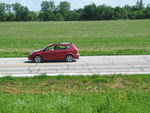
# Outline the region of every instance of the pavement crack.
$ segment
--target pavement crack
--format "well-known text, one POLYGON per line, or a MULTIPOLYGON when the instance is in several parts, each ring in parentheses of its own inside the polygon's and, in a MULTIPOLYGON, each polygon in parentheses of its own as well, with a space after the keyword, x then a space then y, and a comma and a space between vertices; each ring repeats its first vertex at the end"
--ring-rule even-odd
POLYGON ((41 72, 40 71, 39 67, 37 70, 37 73, 41 72))
POLYGON ((144 70, 141 66, 139 69, 144 72, 144 70))
POLYGON ((89 72, 91 72, 91 68, 88 68, 89 72))
POLYGON ((150 62, 150 58, 149 60, 147 57, 144 57, 144 60, 148 62, 150 62))
POLYGON ((67 68, 70 69, 70 65, 68 64, 67 63, 67 68))
POLYGON ((27 69, 31 75, 33 73, 32 69, 29 69, 32 67, 28 67, 28 69, 27 69))

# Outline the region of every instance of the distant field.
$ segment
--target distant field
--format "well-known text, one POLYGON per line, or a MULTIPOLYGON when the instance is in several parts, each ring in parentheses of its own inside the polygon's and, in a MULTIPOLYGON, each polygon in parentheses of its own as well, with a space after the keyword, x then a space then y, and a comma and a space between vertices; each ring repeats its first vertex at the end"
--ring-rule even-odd
POLYGON ((150 54, 150 20, 119 20, 115 21, 83 21, 75 22, 77 21, 69 22, 1 22, 0 25, 0 57, 19 57, 28 55, 29 52, 36 49, 42 48, 46 46, 50 43, 68 42, 72 42, 75 43, 80 50, 81 55, 120 55, 125 54, 123 55, 142 54, 150 54))
POLYGON ((31 78, 27 77, 16 78, 14 77, 6 77, 0 78, 0 113, 149 113, 150 109, 150 75, 130 75, 96 76, 63 76, 48 77, 44 75, 40 75, 42 76, 32 77, 31 78))

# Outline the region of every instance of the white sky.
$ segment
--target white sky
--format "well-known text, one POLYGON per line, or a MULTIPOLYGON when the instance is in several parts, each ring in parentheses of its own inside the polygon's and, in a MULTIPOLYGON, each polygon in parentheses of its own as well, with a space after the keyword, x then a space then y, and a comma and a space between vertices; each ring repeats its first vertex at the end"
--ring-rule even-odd
MULTIPOLYGON (((65 0, 71 3, 72 10, 73 9, 83 8, 86 5, 93 3, 97 4, 95 5, 100 5, 104 4, 109 5, 114 7, 117 6, 123 6, 128 4, 129 5, 135 5, 137 0, 65 0)), ((21 4, 26 6, 31 10, 35 11, 39 11, 40 9, 40 5, 43 0, 0 0, 1 3, 9 3, 11 4, 17 2, 21 3, 21 4)), ((58 5, 60 1, 65 1, 63 0, 53 0, 55 3, 55 5, 58 5)), ((150 0, 143 0, 144 4, 150 4, 150 0)), ((51 0, 46 0, 49 1, 51 0)))

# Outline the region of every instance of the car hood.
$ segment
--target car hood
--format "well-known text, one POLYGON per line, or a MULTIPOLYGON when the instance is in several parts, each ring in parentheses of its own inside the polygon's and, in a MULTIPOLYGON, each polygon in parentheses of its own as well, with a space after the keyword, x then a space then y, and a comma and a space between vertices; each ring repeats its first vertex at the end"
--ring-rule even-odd
POLYGON ((38 52, 44 50, 42 49, 38 49, 40 50, 36 50, 32 51, 33 53, 38 52))
POLYGON ((33 53, 37 53, 38 52, 43 51, 43 49, 38 49, 40 50, 35 50, 30 53, 31 56, 33 53))

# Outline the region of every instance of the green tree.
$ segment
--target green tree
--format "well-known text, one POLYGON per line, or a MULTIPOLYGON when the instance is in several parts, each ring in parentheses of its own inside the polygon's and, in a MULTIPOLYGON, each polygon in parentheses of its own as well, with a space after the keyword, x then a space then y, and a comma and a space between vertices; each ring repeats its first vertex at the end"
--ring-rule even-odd
POLYGON ((13 7, 13 9, 15 13, 15 20, 18 21, 27 21, 28 15, 28 11, 29 11, 27 7, 23 6, 19 3, 16 3, 12 5, 13 7))
POLYGON ((82 16, 81 17, 86 20, 95 20, 96 18, 96 14, 97 8, 95 4, 94 3, 90 5, 86 5, 83 9, 82 16))
POLYGON ((6 4, 5 9, 5 15, 6 21, 13 21, 14 19, 14 14, 12 12, 12 5, 10 4, 6 4))
POLYGON ((136 8, 139 9, 143 9, 144 7, 143 0, 137 0, 136 4, 136 8))
POLYGON ((54 20, 55 16, 54 12, 55 10, 55 5, 53 1, 48 2, 50 1, 43 1, 41 4, 41 10, 39 16, 40 20, 49 21, 50 20, 54 20))
POLYGON ((64 19, 67 20, 67 17, 69 13, 71 10, 71 6, 69 2, 65 1, 62 2, 61 1, 57 8, 57 10, 62 16, 63 14, 64 19))
POLYGON ((45 12, 48 11, 55 11, 55 5, 53 1, 42 1, 41 6, 41 11, 45 12))
POLYGON ((134 18, 139 19, 144 19, 144 10, 137 10, 136 12, 135 10, 135 15, 136 17, 134 18))
POLYGON ((6 7, 5 3, 0 3, 0 21, 5 21, 5 5, 6 7))
POLYGON ((5 4, 7 5, 5 7, 7 8, 5 8, 6 12, 11 13, 11 7, 13 7, 9 4, 5 4))
POLYGON ((36 21, 37 19, 37 13, 33 11, 29 11, 28 14, 28 19, 26 20, 31 21, 36 21))
POLYGON ((148 4, 144 12, 144 18, 149 19, 150 19, 150 4, 148 4))
POLYGON ((19 3, 11 4, 0 3, 0 21, 34 21, 38 20, 43 21, 62 21, 66 20, 70 21, 77 20, 103 20, 122 19, 150 19, 150 5, 147 5, 147 7, 144 7, 143 0, 137 0, 136 4, 133 6, 126 5, 123 7, 115 7, 115 8, 105 5, 96 6, 94 3, 89 5, 87 5, 83 8, 82 8, 75 10, 71 10, 71 6, 69 2, 66 1, 60 2, 61 3, 57 6, 56 7, 53 1, 42 1, 41 6, 41 10, 38 12, 29 11, 28 8, 29 7, 23 6, 19 3))
POLYGON ((111 20, 113 17, 113 8, 109 7, 111 6, 102 5, 97 7, 96 15, 96 19, 99 20, 111 20))
POLYGON ((134 11, 135 17, 135 19, 143 19, 144 17, 144 9, 145 11, 144 7, 143 0, 137 0, 136 5, 136 10, 134 11))
POLYGON ((61 13, 57 13, 55 17, 55 20, 58 21, 64 21, 64 18, 62 14, 61 13))
POLYGON ((67 19, 67 20, 71 21, 80 20, 81 13, 80 13, 75 10, 70 12, 69 13, 67 19))
POLYGON ((128 18, 128 14, 126 9, 121 7, 115 7, 114 10, 114 16, 113 14, 114 17, 112 18, 116 20, 117 19, 127 19, 128 18))

